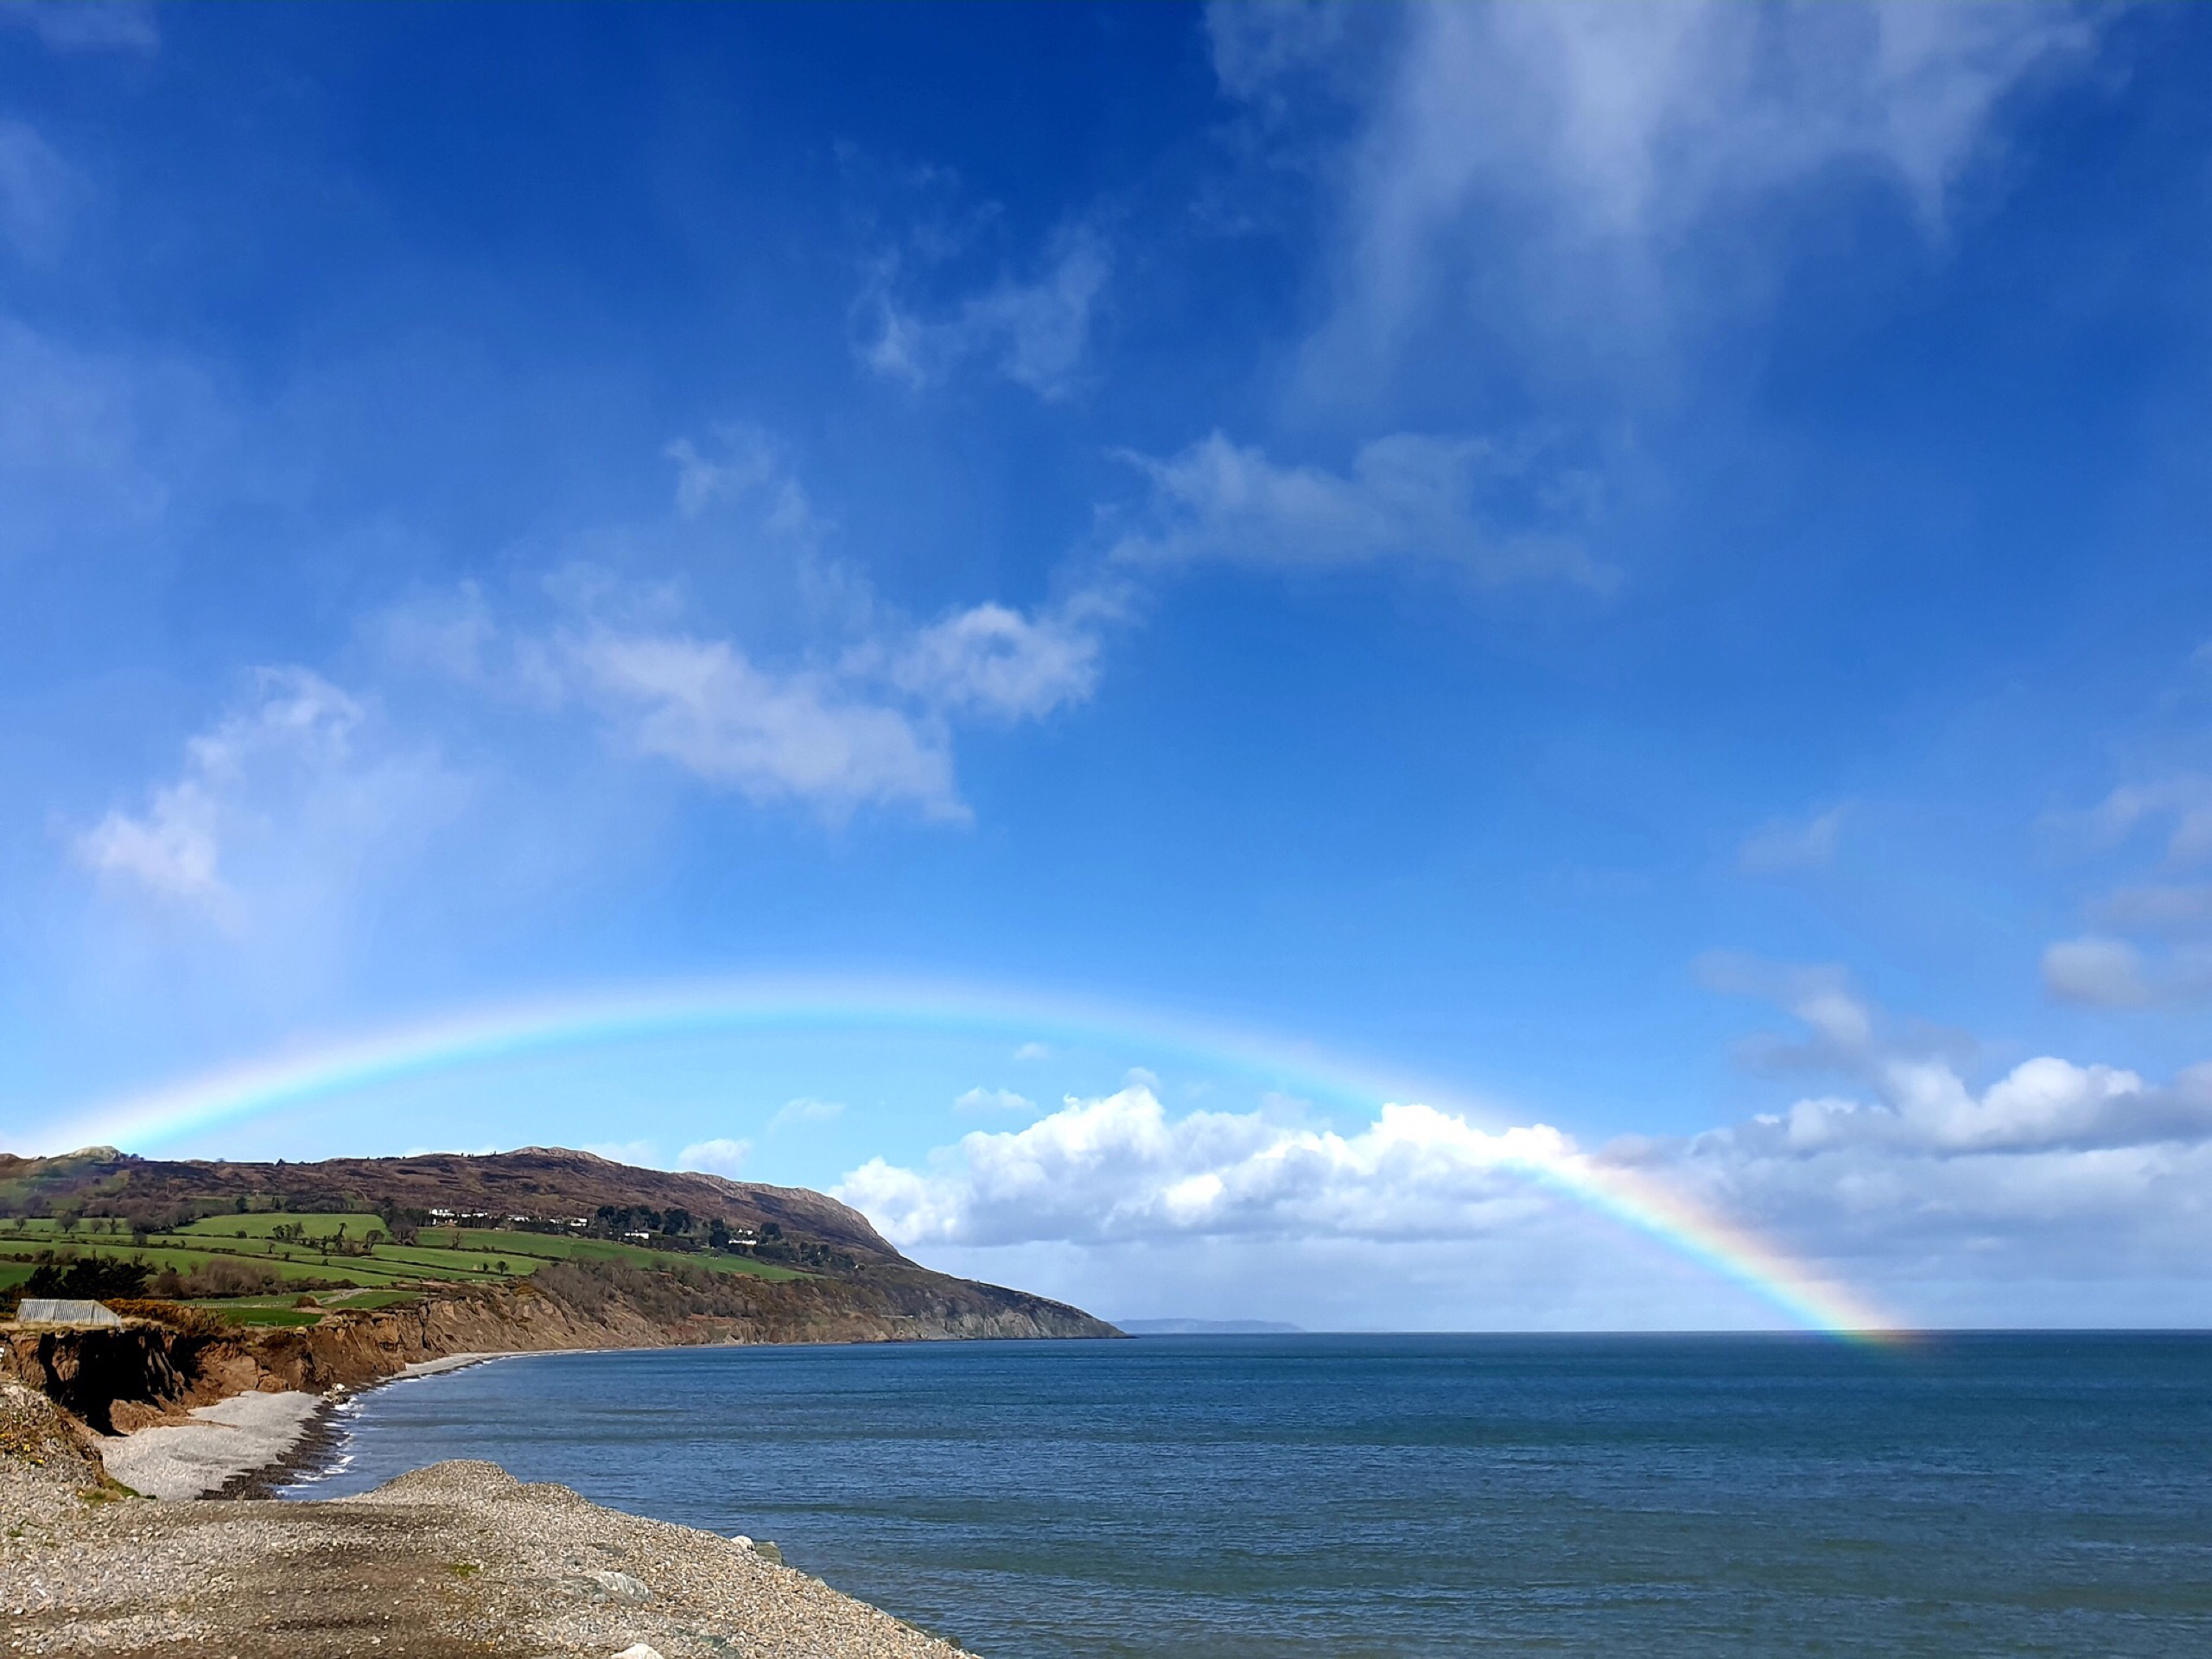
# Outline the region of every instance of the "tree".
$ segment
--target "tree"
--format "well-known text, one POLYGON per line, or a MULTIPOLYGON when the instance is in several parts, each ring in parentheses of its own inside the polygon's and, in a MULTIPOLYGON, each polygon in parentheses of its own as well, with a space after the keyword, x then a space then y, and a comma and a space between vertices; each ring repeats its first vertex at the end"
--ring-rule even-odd
POLYGON ((44 1255, 22 1288, 25 1296, 87 1300, 135 1297, 142 1294, 153 1269, 143 1261, 126 1262, 118 1257, 101 1256, 77 1257, 44 1255))

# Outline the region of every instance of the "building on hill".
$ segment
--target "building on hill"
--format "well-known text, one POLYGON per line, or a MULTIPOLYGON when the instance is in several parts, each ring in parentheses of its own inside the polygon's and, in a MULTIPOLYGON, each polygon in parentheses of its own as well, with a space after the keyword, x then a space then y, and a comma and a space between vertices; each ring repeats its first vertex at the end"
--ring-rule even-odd
POLYGON ((122 1319, 106 1306, 96 1300, 25 1298, 19 1306, 16 1318, 20 1323, 80 1326, 115 1326, 123 1324, 122 1319))

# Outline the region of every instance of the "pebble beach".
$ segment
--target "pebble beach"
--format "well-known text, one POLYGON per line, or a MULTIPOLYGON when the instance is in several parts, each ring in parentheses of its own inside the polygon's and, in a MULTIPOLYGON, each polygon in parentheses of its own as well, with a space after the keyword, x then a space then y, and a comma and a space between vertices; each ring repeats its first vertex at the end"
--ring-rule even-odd
MULTIPOLYGON (((86 1433, 31 1390, 8 1386, 0 1401, 0 1623, 8 1655, 226 1655, 232 1659, 334 1659, 377 1653, 423 1659, 943 1659, 960 1650, 776 1561, 772 1548, 599 1508, 558 1484, 519 1483, 492 1463, 451 1461, 412 1472, 362 1496, 325 1502, 155 1500, 127 1493, 86 1433)), ((122 1459, 185 1485, 214 1472, 184 1447, 226 1433, 271 1445, 299 1408, 281 1395, 261 1395, 222 1417, 176 1427, 197 1441, 149 1440, 122 1459)))

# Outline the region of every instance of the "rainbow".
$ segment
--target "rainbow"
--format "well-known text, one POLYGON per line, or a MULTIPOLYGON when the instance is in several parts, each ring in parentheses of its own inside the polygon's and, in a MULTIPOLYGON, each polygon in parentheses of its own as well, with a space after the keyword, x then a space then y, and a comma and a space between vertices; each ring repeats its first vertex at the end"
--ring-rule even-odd
MULTIPOLYGON (((1104 1046, 1246 1077, 1267 1085, 1371 1111, 1386 1102, 1419 1100, 1466 1118, 1495 1116, 1443 1090, 1325 1055, 1310 1045, 1114 1004, 1022 992, 883 980, 781 978, 656 986, 494 1006, 349 1039, 311 1044, 92 1108, 43 1138, 56 1147, 111 1145, 141 1152, 223 1124, 400 1080, 553 1051, 664 1036, 743 1031, 901 1029, 1104 1046)), ((1800 1326, 1839 1336, 1872 1338, 1890 1330, 1891 1322, 1856 1295, 1760 1237, 1649 1176, 1567 1152, 1519 1154, 1501 1161, 1538 1183, 1643 1234, 1753 1293, 1800 1326)))

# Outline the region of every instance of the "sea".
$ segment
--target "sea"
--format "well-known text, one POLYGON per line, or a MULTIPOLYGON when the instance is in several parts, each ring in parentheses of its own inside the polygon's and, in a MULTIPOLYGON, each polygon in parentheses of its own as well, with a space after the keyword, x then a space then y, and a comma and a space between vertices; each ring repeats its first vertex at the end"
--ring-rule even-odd
POLYGON ((559 1481, 610 1507, 779 1543, 791 1564, 992 1659, 1443 1659, 1446 1656, 2212 1656, 2212 1334, 1931 1335, 1879 1346, 1809 1336, 1268 1335, 1071 1342, 684 1349, 522 1357, 375 1389, 343 1412, 327 1465, 289 1495, 355 1493, 437 1459, 488 1458, 524 1479, 559 1481))

